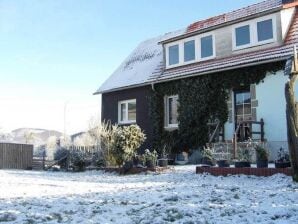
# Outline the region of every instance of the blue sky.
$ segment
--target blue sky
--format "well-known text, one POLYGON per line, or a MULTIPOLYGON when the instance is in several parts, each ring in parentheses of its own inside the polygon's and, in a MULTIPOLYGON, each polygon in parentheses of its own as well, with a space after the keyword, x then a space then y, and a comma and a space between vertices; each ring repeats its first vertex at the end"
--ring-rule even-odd
POLYGON ((7 130, 22 127, 33 127, 63 130, 64 124, 64 108, 66 107, 66 120, 67 132, 72 133, 86 128, 86 122, 91 115, 98 116, 100 105, 99 97, 91 95, 141 41, 168 32, 183 28, 192 22, 252 4, 261 1, 255 0, 210 0, 206 1, 198 0, 78 0, 0 0, 0 128, 7 130))

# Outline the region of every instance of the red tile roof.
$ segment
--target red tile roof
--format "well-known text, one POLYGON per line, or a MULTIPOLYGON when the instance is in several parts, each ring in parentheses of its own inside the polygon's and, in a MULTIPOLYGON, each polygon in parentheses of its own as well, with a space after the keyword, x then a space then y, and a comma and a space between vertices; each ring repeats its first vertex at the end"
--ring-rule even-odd
MULTIPOLYGON (((262 2, 261 2, 236 10, 217 16, 213 17, 203 20, 198 21, 188 26, 184 34, 180 35, 182 36, 186 34, 194 32, 203 30, 211 27, 229 22, 236 21, 243 18, 263 12, 279 8, 283 6, 282 1, 283 0, 267 0, 262 2)), ((179 37, 180 36, 178 36, 171 38, 171 39, 179 37)), ((167 39, 165 39, 161 41, 167 41, 167 39)))

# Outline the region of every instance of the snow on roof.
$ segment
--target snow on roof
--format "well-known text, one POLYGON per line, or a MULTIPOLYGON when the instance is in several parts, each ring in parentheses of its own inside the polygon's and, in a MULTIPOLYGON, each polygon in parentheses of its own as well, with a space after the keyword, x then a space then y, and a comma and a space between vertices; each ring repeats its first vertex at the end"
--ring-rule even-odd
POLYGON ((112 90, 129 86, 138 85, 148 82, 151 75, 159 66, 163 61, 163 50, 162 45, 159 44, 160 40, 167 38, 178 35, 185 32, 185 29, 173 32, 154 38, 145 41, 139 44, 139 45, 126 59, 116 70, 101 86, 96 92, 95 94, 106 92, 112 90))

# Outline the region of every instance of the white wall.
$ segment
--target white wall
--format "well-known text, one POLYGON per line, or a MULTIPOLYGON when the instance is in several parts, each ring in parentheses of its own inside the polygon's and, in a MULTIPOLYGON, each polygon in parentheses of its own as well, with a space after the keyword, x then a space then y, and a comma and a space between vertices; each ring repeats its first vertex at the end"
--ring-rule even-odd
POLYGON ((265 136, 268 141, 287 141, 286 118, 286 105, 284 89, 285 89, 285 84, 289 77, 283 75, 283 71, 279 71, 276 75, 269 75, 265 78, 264 83, 260 83, 260 84, 256 86, 256 94, 258 102, 257 114, 258 120, 263 118, 265 122, 265 136))
POLYGON ((289 78, 284 75, 283 71, 279 71, 276 75, 269 75, 265 78, 264 82, 256 86, 256 94, 259 105, 257 109, 257 115, 258 119, 263 118, 265 123, 264 130, 265 128, 265 137, 268 141, 267 146, 270 151, 270 159, 276 159, 279 148, 282 147, 288 150, 287 139, 286 109, 285 90, 285 84, 289 78))

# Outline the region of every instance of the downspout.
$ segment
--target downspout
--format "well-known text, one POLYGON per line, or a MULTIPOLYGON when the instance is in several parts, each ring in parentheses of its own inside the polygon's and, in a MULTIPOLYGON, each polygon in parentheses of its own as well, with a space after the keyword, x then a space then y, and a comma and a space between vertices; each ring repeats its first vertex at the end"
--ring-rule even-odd
POLYGON ((154 82, 151 83, 151 88, 154 93, 155 91, 154 82))

